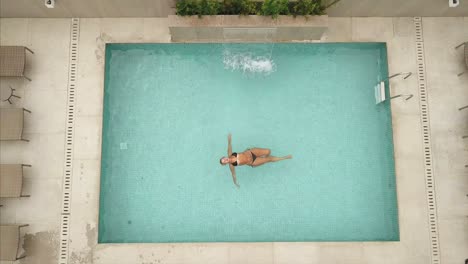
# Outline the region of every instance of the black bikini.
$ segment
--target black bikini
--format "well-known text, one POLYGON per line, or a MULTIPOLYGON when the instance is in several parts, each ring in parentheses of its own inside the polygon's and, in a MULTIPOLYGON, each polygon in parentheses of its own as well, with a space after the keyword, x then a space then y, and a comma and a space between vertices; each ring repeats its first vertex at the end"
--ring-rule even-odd
MULTIPOLYGON (((236 161, 233 163, 231 164, 234 166, 238 166, 237 155, 237 153, 235 152, 231 154, 233 155, 232 156, 236 157, 236 161)), ((252 165, 255 161, 257 157, 254 153, 249 150, 251 152, 252 158, 252 163, 251 163, 252 165)))
POLYGON ((237 153, 235 152, 231 154, 233 155, 232 156, 236 157, 236 161, 233 163, 232 164, 233 166, 237 166, 238 165, 237 158, 237 153))

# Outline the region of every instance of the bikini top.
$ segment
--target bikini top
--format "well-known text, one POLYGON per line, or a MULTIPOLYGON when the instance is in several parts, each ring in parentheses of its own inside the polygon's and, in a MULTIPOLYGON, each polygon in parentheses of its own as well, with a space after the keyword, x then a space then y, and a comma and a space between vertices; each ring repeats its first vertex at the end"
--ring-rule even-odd
POLYGON ((236 157, 236 161, 233 163, 231 164, 234 166, 238 166, 237 153, 235 152, 231 154, 233 155, 232 156, 236 157))

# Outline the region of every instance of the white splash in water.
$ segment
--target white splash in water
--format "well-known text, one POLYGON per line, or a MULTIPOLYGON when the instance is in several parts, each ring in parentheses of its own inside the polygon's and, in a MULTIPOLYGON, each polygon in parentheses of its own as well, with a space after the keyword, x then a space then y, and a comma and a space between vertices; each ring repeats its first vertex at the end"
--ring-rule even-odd
POLYGON ((240 70, 244 73, 261 73, 266 75, 270 74, 276 70, 276 66, 272 59, 266 57, 260 56, 253 56, 249 53, 244 53, 232 54, 229 52, 224 52, 224 56, 223 61, 225 68, 234 71, 240 70))

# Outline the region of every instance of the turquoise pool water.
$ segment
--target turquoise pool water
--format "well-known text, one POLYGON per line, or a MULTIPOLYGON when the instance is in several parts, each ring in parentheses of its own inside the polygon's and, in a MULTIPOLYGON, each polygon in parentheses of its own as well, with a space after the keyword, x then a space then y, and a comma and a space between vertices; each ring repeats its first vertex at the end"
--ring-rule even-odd
POLYGON ((110 44, 106 46, 105 84, 99 224, 99 243, 261 241, 394 241, 399 239, 390 103, 375 105, 374 86, 388 75, 385 43, 297 44, 110 44), (228 167, 220 166, 219 158, 227 153, 227 134, 233 134, 233 150, 239 152, 251 147, 270 147, 274 156, 293 155, 293 159, 254 168, 245 166, 237 168, 239 189, 233 185, 228 167))

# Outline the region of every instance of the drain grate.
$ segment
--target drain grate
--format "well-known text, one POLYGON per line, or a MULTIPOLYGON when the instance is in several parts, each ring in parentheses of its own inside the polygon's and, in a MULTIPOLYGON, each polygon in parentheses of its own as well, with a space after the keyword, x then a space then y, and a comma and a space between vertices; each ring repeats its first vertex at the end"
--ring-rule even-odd
POLYGON ((423 29, 421 17, 414 17, 415 34, 416 36, 415 40, 416 44, 418 86, 419 86, 420 104, 422 132, 424 155, 424 161, 426 185, 426 190, 428 209, 428 216, 430 232, 431 250, 431 254, 432 264, 441 264, 438 234, 437 211, 435 191, 435 184, 433 172, 430 127, 427 90, 425 60, 424 50, 423 29))
POLYGON ((78 56, 79 24, 79 19, 74 17, 71 21, 70 48, 69 59, 69 71, 68 80, 66 126, 65 137, 65 159, 64 170, 62 202, 61 215, 62 213, 60 236, 59 264, 68 264, 69 233, 71 206, 71 195, 73 163, 73 139, 74 133, 75 99, 75 93, 77 72, 78 56))

